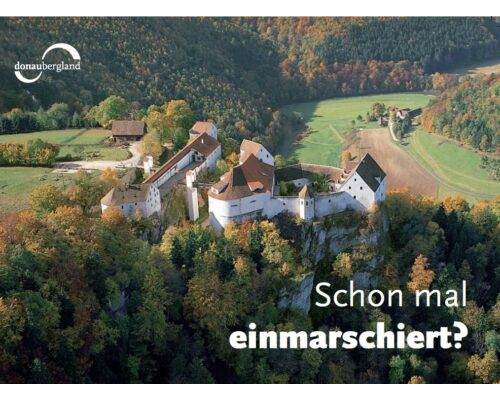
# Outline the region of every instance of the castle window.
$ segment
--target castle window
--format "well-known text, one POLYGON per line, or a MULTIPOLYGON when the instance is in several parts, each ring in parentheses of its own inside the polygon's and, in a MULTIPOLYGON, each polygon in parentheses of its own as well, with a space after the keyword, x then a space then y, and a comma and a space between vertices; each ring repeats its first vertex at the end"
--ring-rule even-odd
POLYGON ((255 203, 256 201, 257 200, 254 200, 250 201, 250 203, 255 203))
POLYGON ((308 201, 306 201, 306 206, 308 206, 308 201))
POLYGON ((354 178, 354 181, 357 181, 357 178, 354 178))
POLYGON ((137 203, 135 203, 135 206, 137 206, 137 203))
POLYGON ((360 186, 360 190, 363 190, 363 188, 364 187, 360 186))
POLYGON ((331 199, 329 199, 328 202, 331 203, 331 199))
POLYGON ((354 195, 353 198, 356 199, 356 195, 354 195))
POLYGON ((351 186, 349 186, 349 190, 351 190, 351 186))

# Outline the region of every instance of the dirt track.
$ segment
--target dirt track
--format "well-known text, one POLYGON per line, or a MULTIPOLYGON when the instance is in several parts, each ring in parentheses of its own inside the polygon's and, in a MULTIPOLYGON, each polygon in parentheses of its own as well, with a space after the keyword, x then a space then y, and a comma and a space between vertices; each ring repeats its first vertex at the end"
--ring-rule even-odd
POLYGON ((382 128, 378 129, 366 129, 357 133, 357 140, 351 142, 347 149, 351 152, 352 156, 358 156, 358 152, 362 158, 368 151, 386 173, 388 177, 388 189, 402 189, 406 188, 411 192, 426 195, 438 196, 438 184, 432 175, 427 172, 413 157, 393 142, 387 128, 382 128))

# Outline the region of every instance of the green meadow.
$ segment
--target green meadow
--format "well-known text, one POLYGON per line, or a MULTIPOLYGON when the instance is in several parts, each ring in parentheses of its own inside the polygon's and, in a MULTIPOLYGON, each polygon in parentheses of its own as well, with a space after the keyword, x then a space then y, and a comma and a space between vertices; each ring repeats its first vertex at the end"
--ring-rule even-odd
POLYGON ((471 201, 476 201, 493 197, 500 194, 500 182, 494 181, 488 178, 488 172, 480 167, 481 155, 438 136, 426 133, 420 127, 411 133, 408 146, 405 146, 408 152, 415 158, 439 181, 439 197, 443 198, 450 195, 460 195, 471 201))
POLYGON ((297 112, 301 114, 310 129, 310 133, 297 143, 287 142, 279 149, 279 153, 286 157, 291 156, 297 156, 300 161, 334 166, 339 165, 340 158, 346 138, 345 133, 355 128, 374 128, 378 126, 376 122, 365 123, 364 118, 374 102, 382 102, 387 106, 394 105, 400 108, 416 108, 426 106, 431 96, 419 93, 395 93, 389 94, 349 97, 345 98, 337 98, 289 105, 282 108, 282 112, 297 112), (357 120, 358 114, 362 117, 361 121, 357 120))
POLYGON ((66 129, 64 130, 54 130, 29 133, 24 133, 0 136, 0 144, 5 143, 22 143, 39 138, 44 141, 55 144, 59 144, 61 146, 59 158, 64 159, 70 155, 83 160, 97 159, 119 161, 125 160, 131 156, 127 150, 116 147, 106 145, 105 140, 111 133, 103 129, 66 129))
POLYGON ((72 174, 60 174, 52 173, 52 169, 39 167, 35 168, 29 167, 0 167, 0 215, 18 211, 29 207, 29 195, 34 188, 43 184, 50 184, 58 186, 62 188, 67 187, 71 182, 73 178, 72 174))

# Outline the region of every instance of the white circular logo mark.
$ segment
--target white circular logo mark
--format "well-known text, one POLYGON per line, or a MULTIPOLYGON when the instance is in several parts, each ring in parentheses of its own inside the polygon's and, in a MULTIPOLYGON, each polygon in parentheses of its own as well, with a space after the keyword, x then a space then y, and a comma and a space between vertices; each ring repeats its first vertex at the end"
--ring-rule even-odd
MULTIPOLYGON (((46 49, 42 56, 42 61, 44 60, 46 55, 53 49, 63 49, 70 53, 70 54, 75 61, 80 61, 81 58, 77 50, 72 46, 68 44, 64 43, 58 43, 53 45, 46 49)), ((19 70, 16 70, 15 73, 16 77, 21 81, 25 83, 32 83, 37 81, 41 76, 43 72, 45 64, 41 64, 39 68, 34 69, 43 69, 36 77, 32 79, 25 78, 19 70)), ((20 63, 18 62, 16 65, 16 69, 19 67, 20 63)), ((46 69, 52 69, 51 67, 46 69)))

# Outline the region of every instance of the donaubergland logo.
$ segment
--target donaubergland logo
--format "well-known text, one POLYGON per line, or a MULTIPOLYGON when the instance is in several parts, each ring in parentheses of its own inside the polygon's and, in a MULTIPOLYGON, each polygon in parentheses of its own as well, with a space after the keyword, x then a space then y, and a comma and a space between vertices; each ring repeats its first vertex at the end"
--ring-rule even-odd
POLYGON ((50 70, 58 73, 62 71, 71 70, 80 70, 80 64, 81 58, 78 51, 71 45, 64 43, 56 43, 45 50, 42 56, 42 62, 35 64, 29 64, 17 62, 14 67, 16 76, 21 82, 28 83, 35 83, 42 75, 43 71, 50 70), (54 49, 62 49, 67 51, 72 57, 75 62, 73 63, 66 63, 63 61, 55 64, 45 63, 44 60, 47 54, 54 49), (21 71, 40 71, 36 77, 32 79, 26 78, 21 71))

